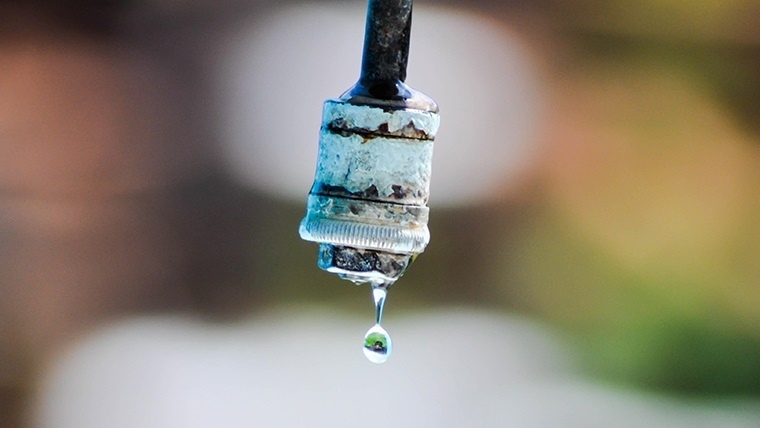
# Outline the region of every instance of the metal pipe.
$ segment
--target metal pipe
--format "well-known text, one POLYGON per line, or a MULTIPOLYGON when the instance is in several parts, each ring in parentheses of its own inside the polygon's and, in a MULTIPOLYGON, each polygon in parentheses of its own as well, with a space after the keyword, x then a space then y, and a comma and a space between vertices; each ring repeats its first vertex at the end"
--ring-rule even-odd
POLYGON ((398 96, 397 84, 405 81, 409 50, 412 16, 413 0, 369 0, 367 13, 361 73, 359 83, 368 90, 369 94, 379 99, 392 99, 398 96))

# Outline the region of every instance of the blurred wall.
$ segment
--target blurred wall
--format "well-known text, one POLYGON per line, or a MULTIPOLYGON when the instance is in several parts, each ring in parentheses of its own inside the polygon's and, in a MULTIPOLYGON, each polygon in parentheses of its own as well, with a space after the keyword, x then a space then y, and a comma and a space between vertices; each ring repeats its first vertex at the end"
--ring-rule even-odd
MULTIPOLYGON (((432 216, 433 242, 393 295, 408 310, 426 306, 462 304, 516 311, 555 326, 583 351, 583 364, 591 373, 621 382, 685 393, 757 395, 760 390, 760 248, 760 189, 757 118, 760 113, 760 39, 755 1, 695 2, 618 0, 613 2, 490 2, 419 1, 419 6, 440 7, 502 29, 525 50, 544 101, 529 141, 537 154, 526 158, 518 173, 492 182, 482 197, 437 209, 432 216)), ((314 276, 314 248, 296 238, 295 227, 303 212, 303 202, 242 182, 224 160, 229 143, 218 112, 225 100, 217 91, 219 59, 233 28, 243 32, 255 19, 299 2, 29 1, 0 1, 0 337, 0 425, 17 426, 35 376, 48 360, 81 334, 116 318, 140 313, 178 311, 228 317, 281 302, 351 300, 329 275, 314 276)), ((483 123, 494 146, 508 144, 498 121, 483 123)), ((448 179, 468 178, 468 170, 435 169, 448 179)), ((486 92, 471 95, 498 107, 486 92)), ((493 94, 507 87, 495 79, 493 94)), ((442 105, 445 135, 447 105, 442 105)))

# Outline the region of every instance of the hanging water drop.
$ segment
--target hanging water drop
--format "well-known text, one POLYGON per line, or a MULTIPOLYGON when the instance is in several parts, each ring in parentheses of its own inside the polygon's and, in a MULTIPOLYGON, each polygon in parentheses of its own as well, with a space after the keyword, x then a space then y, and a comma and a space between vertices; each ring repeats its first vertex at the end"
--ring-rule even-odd
POLYGON ((366 333, 364 343, 364 353, 368 360, 374 363, 379 364, 385 363, 390 356, 392 349, 392 341, 386 330, 378 324, 376 324, 366 333))
POLYGON ((384 363, 390 357, 392 350, 392 341, 390 336, 387 332, 381 325, 383 310, 388 288, 391 283, 380 283, 372 282, 372 289, 373 298, 375 303, 376 319, 375 325, 369 329, 365 336, 363 350, 366 357, 372 362, 378 364, 384 363))

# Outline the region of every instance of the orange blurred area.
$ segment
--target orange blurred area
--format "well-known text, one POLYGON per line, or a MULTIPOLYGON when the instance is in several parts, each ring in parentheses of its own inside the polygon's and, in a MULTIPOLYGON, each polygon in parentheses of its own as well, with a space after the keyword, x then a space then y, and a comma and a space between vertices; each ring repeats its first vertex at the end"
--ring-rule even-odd
MULTIPOLYGON (((591 0, 523 2, 422 0, 416 3, 409 75, 415 86, 441 102, 442 125, 434 162, 430 246, 391 293, 391 305, 414 322, 414 314, 458 307, 520 317, 542 326, 562 343, 575 373, 591 382, 680 399, 750 402, 750 421, 760 421, 760 213, 760 5, 753 1, 591 0)), ((114 323, 146 316, 189 316, 223 328, 241 320, 306 304, 321 305, 349 318, 369 309, 366 294, 316 269, 316 247, 297 239, 313 167, 321 100, 339 95, 358 71, 364 2, 265 1, 0 1, 0 338, 0 427, 41 426, 37 414, 51 372, 69 351, 114 323)))

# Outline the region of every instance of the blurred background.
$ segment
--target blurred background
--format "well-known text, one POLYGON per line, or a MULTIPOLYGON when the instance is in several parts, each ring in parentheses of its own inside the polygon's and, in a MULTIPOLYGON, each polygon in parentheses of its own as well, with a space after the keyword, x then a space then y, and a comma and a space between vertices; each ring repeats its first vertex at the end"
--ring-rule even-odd
MULTIPOLYGON (((407 319, 465 308, 473 317, 492 315, 527 324, 560 348, 556 353, 583 382, 652 399, 741 414, 744 419, 703 426, 757 426, 760 422, 760 28, 760 4, 751 0, 699 1, 656 0, 572 1, 417 0, 407 83, 439 101, 443 121, 435 149, 431 207, 431 245, 391 292, 386 320, 407 319)), ((365 1, 169 0, 0 0, 0 427, 94 427, 67 421, 56 409, 74 400, 73 412, 95 405, 76 395, 78 374, 86 378, 88 365, 60 361, 99 361, 98 348, 86 344, 111 326, 143 319, 192 319, 180 335, 204 330, 194 341, 203 349, 209 326, 223 333, 279 326, 261 313, 287 320, 305 306, 327 308, 326 322, 360 326, 347 340, 359 341, 372 315, 369 293, 316 268, 316 245, 300 241, 297 231, 314 171, 322 100, 339 95, 359 77, 365 1)), ((139 326, 139 334, 119 336, 126 342, 150 336, 151 324, 139 326)), ((464 315, 465 336, 483 327, 464 315)), ((477 342, 467 352, 474 362, 482 360, 477 342)), ((570 426, 551 421, 516 426, 570 426)), ((103 426, 148 426, 124 421, 103 426)), ((499 342, 500 329, 483 341, 499 342)), ((161 426, 212 426, 163 422, 161 426)), ((465 426, 447 419, 442 426, 465 426)), ((465 370, 453 363, 446 371, 465 370)))

